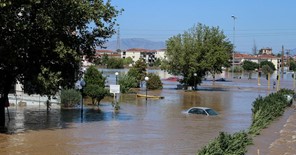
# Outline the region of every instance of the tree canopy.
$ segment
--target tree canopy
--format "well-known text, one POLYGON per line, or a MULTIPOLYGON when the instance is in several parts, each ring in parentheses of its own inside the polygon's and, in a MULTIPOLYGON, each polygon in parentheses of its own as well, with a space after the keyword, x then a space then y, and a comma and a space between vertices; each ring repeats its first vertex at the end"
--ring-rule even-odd
POLYGON ((105 88, 105 84, 106 76, 105 78, 102 74, 102 72, 98 71, 98 69, 94 66, 90 66, 86 71, 85 76, 84 74, 84 78, 86 85, 85 89, 84 87, 84 92, 87 96, 91 97, 92 101, 92 104, 95 104, 95 101, 97 101, 97 104, 104 98, 107 93, 107 91, 105 88))
POLYGON ((253 71, 258 68, 258 63, 246 60, 242 63, 242 68, 246 71, 253 71))
MULTIPOLYGON (((7 96, 10 89, 17 81, 24 85, 26 92, 31 94, 34 93, 44 95, 52 95, 56 93, 60 87, 73 87, 75 82, 78 78, 82 56, 84 56, 90 60, 95 53, 95 48, 103 46, 107 38, 110 38, 115 32, 114 26, 116 26, 116 18, 122 10, 118 10, 112 5, 110 0, 105 1, 101 0, 88 0, 84 1, 78 0, 26 0, 22 1, 8 0, 3 0, 0 5, 0 73, 1 77, 0 82, 0 92, 2 96, 7 96)), ((3 103, 0 103, 0 116, 1 114, 0 126, 4 126, 5 119, 3 103)))
POLYGON ((229 60, 231 57, 231 53, 233 46, 228 40, 222 31, 217 27, 211 27, 200 24, 194 26, 190 29, 182 34, 179 34, 170 38, 166 41, 167 47, 167 52, 166 50, 167 59, 162 65, 162 69, 163 69, 174 75, 180 75, 184 77, 180 82, 189 85, 193 85, 195 79, 197 84, 200 84, 203 77, 207 72, 214 74, 222 72, 222 67, 225 66, 225 67, 229 66, 229 60), (194 73, 198 74, 197 75, 196 79, 194 77, 194 73))
POLYGON ((128 76, 135 77, 137 81, 138 85, 139 88, 140 86, 141 80, 142 82, 147 74, 146 71, 147 65, 144 59, 140 59, 138 60, 137 60, 133 66, 132 65, 132 69, 131 67, 128 72, 128 76))
POLYGON ((260 66, 268 65, 270 68, 271 69, 273 70, 271 71, 275 71, 276 69, 274 64, 270 61, 266 61, 268 60, 260 62, 260 66))

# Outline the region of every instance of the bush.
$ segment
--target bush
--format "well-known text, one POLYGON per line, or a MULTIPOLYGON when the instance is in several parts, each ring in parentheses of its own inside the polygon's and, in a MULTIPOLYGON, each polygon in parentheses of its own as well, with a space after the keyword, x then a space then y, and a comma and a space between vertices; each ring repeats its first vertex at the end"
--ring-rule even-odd
POLYGON ((147 84, 147 88, 150 89, 154 90, 155 89, 159 89, 163 88, 163 85, 161 81, 159 76, 153 73, 149 73, 148 75, 149 79, 147 84))
POLYGON ((61 96, 61 103, 62 107, 73 107, 80 103, 82 96, 81 98, 81 93, 78 91, 74 89, 64 89, 66 90, 62 90, 61 93, 60 98, 61 96))
POLYGON ((288 101, 285 95, 288 94, 294 94, 293 90, 284 89, 280 89, 277 93, 273 93, 264 98, 262 97, 257 98, 253 103, 252 114, 252 123, 250 128, 249 131, 250 134, 259 134, 261 130, 261 129, 265 128, 274 120, 278 117, 282 115, 287 107, 291 105, 291 102, 288 101))
POLYGON ((128 93, 131 87, 132 88, 136 88, 138 85, 138 83, 135 77, 127 75, 122 75, 124 76, 119 76, 119 78, 118 82, 120 86, 120 92, 123 93, 128 93))
POLYGON ((242 131, 241 132, 235 133, 233 135, 225 133, 226 132, 220 132, 219 136, 216 138, 208 145, 202 148, 198 153, 198 155, 243 155, 247 152, 246 147, 248 145, 252 144, 252 140, 248 135, 246 132, 242 131))
POLYGON ((256 135, 260 133, 261 129, 265 128, 275 119, 283 114, 287 106, 290 106, 290 103, 285 95, 289 94, 290 95, 294 95, 293 90, 281 89, 277 93, 273 93, 264 98, 260 96, 253 102, 252 115, 252 123, 250 127, 248 132, 243 131, 241 132, 235 133, 232 135, 222 132, 221 132, 217 138, 216 138, 206 146, 204 146, 199 152, 198 150, 198 155, 213 155, 211 154, 220 155, 242 155, 247 152, 246 147, 252 143, 252 136, 256 135))

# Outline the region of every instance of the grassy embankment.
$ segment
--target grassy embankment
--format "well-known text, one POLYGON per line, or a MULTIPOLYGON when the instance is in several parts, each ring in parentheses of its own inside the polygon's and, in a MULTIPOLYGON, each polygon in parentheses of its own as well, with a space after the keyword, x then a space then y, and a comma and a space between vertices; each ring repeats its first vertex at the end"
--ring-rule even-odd
POLYGON ((247 146, 252 144, 252 138, 257 135, 259 135, 261 130, 265 128, 273 121, 280 116, 282 116, 284 112, 287 107, 291 106, 292 102, 288 101, 285 94, 294 94, 293 90, 281 89, 280 91, 271 94, 265 97, 259 97, 253 102, 252 113, 252 123, 250 127, 245 131, 241 131, 233 134, 229 134, 224 132, 220 132, 219 136, 212 140, 208 145, 203 147, 202 149, 198 151, 197 155, 244 155, 247 151, 247 146))

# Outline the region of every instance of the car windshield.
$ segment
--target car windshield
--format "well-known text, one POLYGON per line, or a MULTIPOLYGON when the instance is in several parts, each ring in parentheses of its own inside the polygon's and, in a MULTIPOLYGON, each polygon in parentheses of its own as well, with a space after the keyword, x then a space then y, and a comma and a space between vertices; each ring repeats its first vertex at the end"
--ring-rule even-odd
POLYGON ((207 113, 210 115, 218 115, 217 112, 211 109, 206 109, 207 113))

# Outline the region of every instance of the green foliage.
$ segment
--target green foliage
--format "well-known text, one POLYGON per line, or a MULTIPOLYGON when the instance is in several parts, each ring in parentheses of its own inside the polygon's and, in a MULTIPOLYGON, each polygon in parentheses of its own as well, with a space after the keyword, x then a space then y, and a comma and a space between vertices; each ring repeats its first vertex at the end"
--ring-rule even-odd
POLYGON ((283 114, 286 107, 291 105, 291 103, 287 101, 287 98, 283 95, 286 94, 294 94, 293 90, 283 89, 282 89, 276 93, 273 93, 264 98, 263 97, 259 97, 253 102, 252 115, 252 124, 249 130, 249 133, 255 135, 260 133, 261 129, 265 128, 275 119, 283 114))
POLYGON ((197 73, 196 84, 200 84, 206 72, 210 72, 213 74, 222 72, 222 66, 227 66, 231 53, 233 46, 226 38, 222 31, 220 31, 218 27, 213 27, 211 28, 202 24, 198 24, 182 34, 177 35, 172 37, 166 42, 167 48, 166 52, 167 60, 163 62, 161 68, 167 71, 173 75, 180 75, 184 78, 179 82, 189 85, 193 85, 194 81, 193 73, 197 73))
POLYGON ((116 24, 116 18, 121 11, 116 10, 115 6, 112 6, 110 1, 91 1, 63 0, 32 0, 28 1, 9 1, 1 3, 0 16, 1 29, 0 30, 0 73, 1 77, 0 84, 0 94, 7 94, 11 86, 17 81, 24 85, 29 93, 35 93, 45 95, 50 95, 58 91, 60 87, 67 88, 72 88, 78 77, 76 76, 79 72, 82 56, 86 56, 86 58, 91 58, 95 53, 96 47, 102 47, 105 43, 115 32, 114 27, 116 24), (88 26, 91 22, 93 24, 92 29, 88 26))
POLYGON ((118 82, 120 86, 120 89, 121 93, 128 93, 131 87, 132 88, 136 88, 138 85, 136 78, 134 76, 130 76, 127 74, 125 75, 123 75, 119 76, 118 82))
POLYGON ((243 68, 240 66, 234 66, 234 70, 232 70, 236 73, 239 73, 243 71, 243 68))
MULTIPOLYGON (((109 58, 107 54, 103 54, 103 56, 101 58, 101 64, 106 65, 108 64, 109 58)), ((108 66, 107 65, 107 67, 108 67, 108 66)))
POLYGON ((123 59, 123 64, 125 65, 129 65, 133 63, 133 59, 130 57, 126 57, 128 58, 123 59))
POLYGON ((128 76, 134 77, 136 78, 138 87, 140 87, 140 82, 144 80, 144 78, 146 75, 146 70, 147 64, 146 64, 144 59, 138 59, 140 60, 136 61, 132 68, 130 68, 128 72, 128 76))
POLYGON ((276 69, 274 64, 270 61, 262 61, 261 63, 260 61, 260 66, 268 65, 274 72, 276 69))
POLYGON ((246 132, 242 131, 241 132, 235 133, 233 135, 225 133, 226 132, 220 132, 219 136, 206 146, 205 146, 196 154, 201 155, 243 155, 247 152, 246 147, 246 146, 251 144, 252 143, 252 139, 250 138, 246 132))
POLYGON ((296 62, 294 61, 290 61, 290 68, 289 69, 293 71, 296 71, 296 62))
POLYGON ((269 65, 264 65, 263 67, 262 65, 261 71, 266 75, 268 75, 269 72, 271 74, 275 71, 271 69, 269 65))
POLYGON ((86 83, 86 85, 84 89, 84 94, 92 98, 92 104, 96 104, 95 101, 96 101, 98 105, 99 103, 107 94, 107 90, 105 90, 105 83, 106 77, 104 77, 102 73, 94 66, 90 66, 86 71, 85 76, 84 74, 84 79, 86 83))
POLYGON ((63 89, 61 92, 60 96, 61 100, 61 103, 62 107, 73 107, 80 103, 82 96, 81 98, 81 93, 78 91, 74 89, 63 89))
POLYGON ((108 92, 104 87, 100 87, 99 85, 90 84, 85 87, 83 92, 88 96, 91 97, 92 101, 92 104, 99 104, 102 99, 106 96, 108 92))
POLYGON ((242 68, 246 71, 253 71, 258 68, 258 63, 256 63, 251 61, 245 60, 242 65, 242 68))
POLYGON ((114 58, 112 57, 108 59, 107 64, 107 68, 115 69, 119 69, 124 68, 123 63, 123 59, 118 58, 114 58))
POLYGON ((149 73, 148 75, 149 79, 147 83, 147 88, 149 89, 156 90, 154 89, 159 89, 163 88, 163 85, 159 76, 153 73, 149 73))
POLYGON ((277 118, 283 114, 286 107, 291 105, 291 102, 288 101, 286 96, 287 94, 294 95, 294 91, 287 89, 282 89, 277 92, 271 94, 264 98, 260 96, 253 102, 252 115, 252 123, 250 127, 248 132, 243 131, 235 133, 233 135, 221 132, 217 138, 216 138, 206 146, 205 146, 196 154, 201 155, 243 155, 247 152, 246 147, 252 143, 252 137, 260 133, 261 129, 266 128, 273 120, 277 118))
POLYGON ((103 76, 102 72, 101 72, 94 66, 90 66, 86 71, 84 75, 84 79, 86 83, 86 85, 88 85, 92 84, 97 85, 104 88, 105 87, 105 83, 106 77, 103 76))
POLYGON ((153 66, 158 67, 161 65, 162 61, 161 59, 157 58, 153 64, 153 66))

